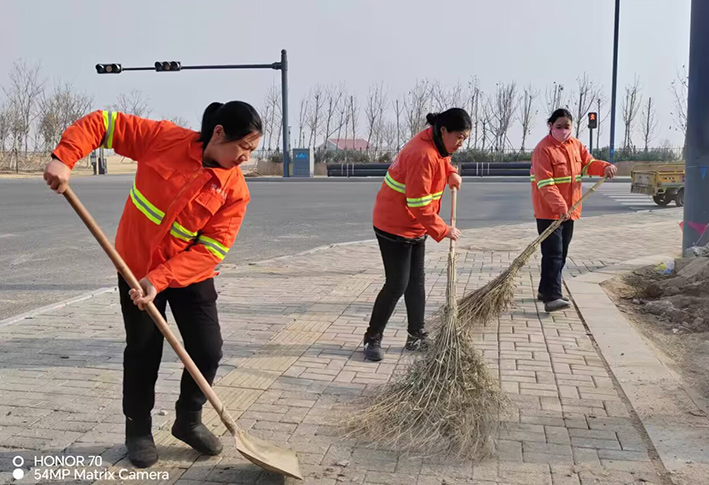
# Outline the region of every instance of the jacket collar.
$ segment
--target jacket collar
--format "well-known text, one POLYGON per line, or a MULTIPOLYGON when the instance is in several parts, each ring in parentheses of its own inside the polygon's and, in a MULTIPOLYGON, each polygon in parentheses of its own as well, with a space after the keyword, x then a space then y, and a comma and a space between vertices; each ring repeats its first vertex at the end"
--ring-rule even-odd
MULTIPOLYGON (((435 150, 438 156, 442 158, 446 158, 452 156, 449 154, 445 154, 447 155, 442 154, 434 135, 432 126, 423 130, 419 135, 423 141, 433 144, 435 150)), ((440 142, 442 145, 442 140, 440 142)))
POLYGON ((237 167, 233 169, 203 167, 202 163, 203 157, 203 144, 195 138, 190 142, 189 153, 189 158, 197 164, 197 166, 210 173, 219 183, 222 187, 226 186, 228 182, 234 174, 234 172, 241 169, 237 167))

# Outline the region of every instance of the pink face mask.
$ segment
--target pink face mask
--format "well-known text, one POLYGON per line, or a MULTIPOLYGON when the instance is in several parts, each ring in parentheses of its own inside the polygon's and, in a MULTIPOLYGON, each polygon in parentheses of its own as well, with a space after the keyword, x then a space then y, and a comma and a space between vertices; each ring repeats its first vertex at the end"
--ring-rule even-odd
POLYGON ((551 133, 554 138, 559 142, 563 142, 569 139, 571 135, 571 130, 569 129, 560 129, 552 128, 551 133))

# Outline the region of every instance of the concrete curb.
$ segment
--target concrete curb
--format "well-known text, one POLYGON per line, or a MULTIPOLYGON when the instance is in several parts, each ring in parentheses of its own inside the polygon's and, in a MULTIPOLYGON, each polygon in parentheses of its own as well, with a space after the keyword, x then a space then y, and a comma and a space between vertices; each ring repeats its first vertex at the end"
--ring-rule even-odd
POLYGON ((51 311, 83 301, 108 292, 113 292, 117 291, 117 287, 104 287, 80 295, 60 302, 49 305, 18 315, 5 319, 0 321, 0 327, 19 322, 23 320, 32 318, 40 314, 46 313, 51 311))
POLYGON ((632 260, 574 278, 566 278, 566 284, 583 320, 590 330, 601 353, 642 424, 662 463, 669 472, 674 483, 685 485, 703 483, 709 475, 709 421, 705 403, 672 371, 661 361, 651 349, 652 345, 641 336, 610 299, 600 285, 618 274, 644 266, 657 263, 678 255, 658 255, 632 260))

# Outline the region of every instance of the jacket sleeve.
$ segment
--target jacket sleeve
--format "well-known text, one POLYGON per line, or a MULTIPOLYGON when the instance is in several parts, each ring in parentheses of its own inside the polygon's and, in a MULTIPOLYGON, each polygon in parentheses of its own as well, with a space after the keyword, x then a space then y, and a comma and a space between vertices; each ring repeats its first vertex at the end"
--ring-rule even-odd
POLYGON ((450 175, 454 173, 458 173, 458 169, 449 161, 449 163, 446 164, 446 182, 450 175))
POLYGON ((580 148, 579 146, 582 164, 582 175, 603 176, 605 169, 610 163, 603 161, 594 159, 583 144, 579 142, 580 148))
POLYGON ((543 199, 551 208, 556 214, 560 216, 566 213, 568 209, 566 202, 560 193, 555 183, 552 163, 548 152, 543 148, 537 148, 533 151, 532 158, 532 172, 535 178, 536 188, 540 193, 543 199))
POLYGON ((406 171, 405 192, 407 207, 419 223, 423 225, 429 235, 436 241, 440 241, 447 235, 448 225, 435 211, 433 201, 441 199, 442 193, 432 193, 433 183, 438 162, 428 155, 424 155, 420 160, 414 162, 410 168, 406 171))
POLYGON ((76 162, 86 156, 92 151, 100 147, 114 149, 117 154, 136 160, 142 159, 147 148, 152 146, 162 126, 160 122, 146 119, 113 111, 103 111, 99 110, 84 116, 66 129, 52 156, 71 168, 75 166, 76 162))
POLYGON ((243 220, 249 200, 248 193, 241 198, 229 203, 216 212, 206 225, 199 233, 196 243, 149 272, 146 277, 160 293, 174 282, 176 286, 184 287, 196 282, 213 276, 216 265, 222 262, 235 240, 243 220))

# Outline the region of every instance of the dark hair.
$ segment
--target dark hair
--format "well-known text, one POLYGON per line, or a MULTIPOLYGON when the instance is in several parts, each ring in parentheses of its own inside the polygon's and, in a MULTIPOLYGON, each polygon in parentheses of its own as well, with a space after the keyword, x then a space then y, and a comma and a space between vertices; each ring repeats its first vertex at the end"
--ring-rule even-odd
POLYGON ((199 140, 206 146, 209 142, 211 138, 215 127, 220 124, 223 127, 228 141, 233 141, 238 140, 253 132, 262 133, 262 121, 256 110, 250 104, 240 101, 230 101, 225 104, 217 102, 211 103, 205 110, 203 115, 199 140))
POLYGON ((440 132, 440 127, 445 127, 449 131, 458 131, 458 132, 470 130, 472 126, 472 122, 470 116, 464 109, 458 108, 452 108, 440 113, 428 113, 426 117, 427 123, 432 126, 433 126, 435 131, 440 132))
POLYGON ((569 110, 562 108, 561 108, 554 111, 549 119, 548 118, 548 123, 553 124, 560 118, 564 117, 569 119, 569 121, 573 121, 573 117, 569 110))

